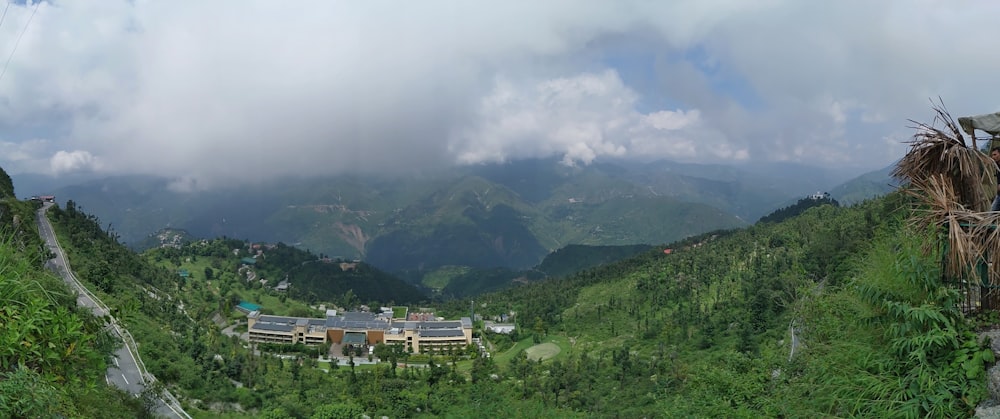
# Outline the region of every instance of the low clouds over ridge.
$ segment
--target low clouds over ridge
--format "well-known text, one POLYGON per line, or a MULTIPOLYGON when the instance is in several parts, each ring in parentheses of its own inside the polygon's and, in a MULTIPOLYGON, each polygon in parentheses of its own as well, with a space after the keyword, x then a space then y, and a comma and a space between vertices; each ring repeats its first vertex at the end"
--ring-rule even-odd
MULTIPOLYGON (((707 134, 698 110, 660 111, 644 114, 637 110, 638 95, 623 83, 615 71, 607 70, 599 74, 583 74, 573 77, 552 79, 526 85, 518 85, 502 79, 496 81, 493 91, 481 101, 475 119, 475 126, 456 135, 448 150, 463 164, 506 161, 514 159, 558 156, 568 165, 580 163, 589 164, 601 156, 622 157, 642 157, 686 159, 701 155, 718 156, 719 149, 710 149, 704 140, 707 134)), ((736 157, 747 158, 745 150, 736 157)))
MULTIPOLYGON (((955 115, 993 112, 1000 106, 978 88, 1000 67, 1000 59, 980 56, 1000 34, 986 19, 1000 7, 981 3, 840 2, 820 5, 778 0, 763 2, 419 2, 135 2, 123 1, 42 3, 0 85, 0 166, 13 171, 145 173, 185 178, 184 188, 277 175, 397 170, 554 156, 570 164, 586 164, 605 157, 698 161, 783 160, 872 168, 886 165, 904 150, 897 140, 909 136, 906 120, 930 117, 927 98, 942 96, 955 115), (622 60, 618 48, 640 43, 645 47, 622 60)), ((10 51, 33 6, 13 5, 0 31, 0 51, 10 51)))

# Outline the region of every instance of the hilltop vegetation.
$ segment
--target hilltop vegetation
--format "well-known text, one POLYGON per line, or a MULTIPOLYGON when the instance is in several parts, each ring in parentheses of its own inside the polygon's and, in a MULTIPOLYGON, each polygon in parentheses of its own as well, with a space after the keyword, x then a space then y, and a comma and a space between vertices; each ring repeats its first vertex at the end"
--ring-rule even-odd
POLYGON ((535 269, 551 277, 561 277, 573 274, 596 266, 619 261, 650 250, 654 246, 644 245, 602 246, 572 245, 560 249, 548 255, 535 269))
POLYGON ((781 208, 761 218, 759 222, 763 223, 774 222, 779 222, 799 215, 810 208, 825 205, 839 206, 839 203, 828 195, 820 197, 806 197, 801 199, 793 205, 781 208))
POLYGON ((555 277, 565 276, 597 266, 625 259, 653 248, 648 245, 599 246, 584 245, 570 245, 551 253, 538 265, 533 268, 524 270, 515 270, 503 267, 474 269, 466 266, 445 266, 429 272, 416 271, 405 271, 401 273, 408 281, 418 283, 430 289, 434 297, 446 299, 463 298, 505 289, 555 277))
POLYGON ((314 305, 318 303, 340 301, 349 293, 356 301, 369 302, 378 301, 404 304, 422 300, 426 297, 415 287, 364 262, 351 262, 320 257, 309 252, 280 243, 272 245, 265 245, 224 238, 191 242, 177 248, 169 247, 148 250, 145 255, 159 265, 177 271, 185 271, 188 279, 220 280, 219 287, 225 287, 223 294, 236 303, 257 294, 257 299, 269 294, 285 296, 314 305), (287 291, 277 292, 273 289, 283 282, 289 283, 287 291))

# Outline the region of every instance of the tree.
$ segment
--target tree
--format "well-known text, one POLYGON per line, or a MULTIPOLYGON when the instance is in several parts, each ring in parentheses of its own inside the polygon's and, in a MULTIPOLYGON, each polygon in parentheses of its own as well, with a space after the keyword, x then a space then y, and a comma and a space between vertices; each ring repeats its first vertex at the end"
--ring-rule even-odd
POLYGON ((0 414, 4 417, 47 417, 53 415, 55 409, 59 404, 59 392, 42 378, 38 373, 29 369, 23 365, 19 365, 16 369, 2 376, 0 380, 0 414))
POLYGON ((314 419, 355 419, 361 417, 365 413, 362 407, 352 402, 346 402, 344 403, 333 403, 322 405, 316 408, 311 418, 314 419))
POLYGON ((540 317, 536 317, 535 322, 533 328, 534 334, 533 339, 536 344, 541 342, 542 336, 543 338, 546 332, 546 328, 545 324, 540 317))

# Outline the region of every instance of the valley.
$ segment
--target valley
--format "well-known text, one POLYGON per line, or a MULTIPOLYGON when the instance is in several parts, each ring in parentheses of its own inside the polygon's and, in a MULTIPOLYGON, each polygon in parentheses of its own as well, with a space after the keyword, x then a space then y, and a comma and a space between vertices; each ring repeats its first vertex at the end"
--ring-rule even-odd
POLYGON ((125 177, 91 180, 80 184, 46 189, 64 201, 69 198, 110 225, 125 242, 140 250, 142 241, 162 228, 181 229, 200 239, 224 236, 267 242, 283 242, 333 257, 375 259, 378 267, 391 271, 406 269, 429 269, 456 263, 449 253, 466 252, 467 266, 525 268, 538 264, 547 253, 570 244, 621 245, 663 243, 707 231, 747 225, 780 205, 815 191, 830 188, 845 177, 826 176, 820 171, 804 176, 799 186, 774 187, 780 180, 745 169, 663 163, 641 166, 610 163, 583 167, 567 167, 554 160, 531 160, 417 175, 408 178, 343 176, 322 178, 273 178, 253 187, 222 187, 209 192, 179 192, 169 189, 170 180, 151 177, 125 177), (415 251, 403 245, 414 240, 432 243, 433 253, 402 254, 415 251))

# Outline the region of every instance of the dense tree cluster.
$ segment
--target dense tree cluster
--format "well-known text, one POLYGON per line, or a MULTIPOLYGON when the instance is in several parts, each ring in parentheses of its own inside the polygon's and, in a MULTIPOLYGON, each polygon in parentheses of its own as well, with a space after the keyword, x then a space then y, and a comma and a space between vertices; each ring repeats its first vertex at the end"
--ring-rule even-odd
POLYGON ((820 197, 808 197, 798 200, 795 204, 781 208, 761 218, 758 222, 765 223, 773 223, 780 222, 799 215, 811 208, 824 205, 831 205, 835 207, 840 206, 839 202, 828 196, 820 197))

